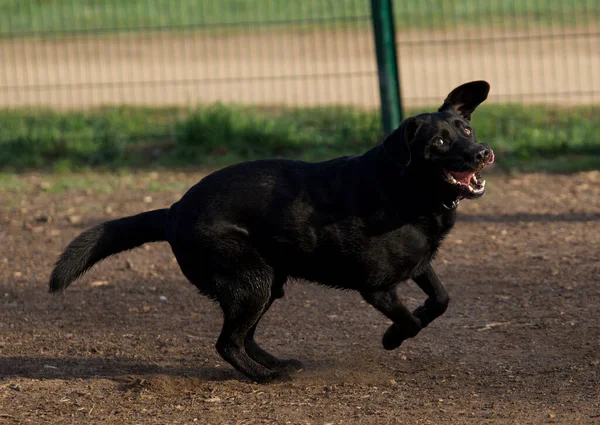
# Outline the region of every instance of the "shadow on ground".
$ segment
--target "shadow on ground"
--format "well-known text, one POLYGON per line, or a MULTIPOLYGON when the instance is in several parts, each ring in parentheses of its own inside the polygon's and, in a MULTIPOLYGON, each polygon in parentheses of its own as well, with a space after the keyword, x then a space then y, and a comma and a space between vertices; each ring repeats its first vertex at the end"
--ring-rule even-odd
POLYGON ((600 214, 591 213, 581 214, 541 214, 520 213, 516 214, 463 214, 457 216, 457 221, 470 222, 483 222, 506 223, 531 222, 581 222, 600 221, 600 214))
POLYGON ((132 374, 139 375, 158 375, 181 376, 198 378, 204 381, 246 380, 243 376, 225 365, 221 368, 207 366, 197 363, 188 362, 180 365, 170 365, 166 366, 142 362, 138 360, 130 358, 111 359, 99 358, 86 359, 78 358, 23 357, 9 357, 3 359, 0 368, 0 379, 20 377, 38 379, 78 379, 97 378, 101 377, 110 379, 132 374))

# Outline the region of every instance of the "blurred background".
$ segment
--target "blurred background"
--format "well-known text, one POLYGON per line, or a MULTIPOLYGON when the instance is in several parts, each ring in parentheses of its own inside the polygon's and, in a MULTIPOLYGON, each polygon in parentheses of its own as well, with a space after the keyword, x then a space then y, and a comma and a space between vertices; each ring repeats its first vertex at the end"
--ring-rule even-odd
MULTIPOLYGON (((42 169, 73 170, 92 167, 215 166, 266 156, 288 156, 311 160, 363 152, 383 137, 372 4, 367 0, 8 0, 0 4, 0 167, 6 170, 42 169)), ((498 166, 507 169, 565 171, 600 168, 598 117, 600 98, 600 3, 596 0, 392 0, 401 102, 404 116, 439 106, 450 89, 469 80, 486 79, 492 87, 488 101, 473 117, 478 138, 491 144, 498 153, 498 166)))

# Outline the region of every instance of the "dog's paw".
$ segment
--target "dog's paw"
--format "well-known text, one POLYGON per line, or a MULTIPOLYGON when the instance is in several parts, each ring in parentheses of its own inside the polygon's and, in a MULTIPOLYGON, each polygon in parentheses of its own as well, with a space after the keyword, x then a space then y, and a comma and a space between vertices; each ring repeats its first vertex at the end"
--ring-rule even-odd
POLYGON ((267 384, 284 382, 288 382, 292 380, 289 372, 285 370, 280 369, 256 378, 254 379, 257 383, 262 384, 267 384))
POLYGON ((393 350, 399 347, 402 343, 407 337, 395 324, 391 324, 386 331, 382 339, 384 349, 389 350, 393 350))
POLYGON ((417 307, 413 312, 413 314, 416 318, 420 320, 423 327, 424 327, 432 321, 431 317, 430 316, 430 309, 425 305, 424 305, 417 307))
POLYGON ((303 364, 299 361, 294 359, 285 359, 287 360, 282 360, 279 369, 289 372, 297 372, 303 370, 304 368, 303 364))
POLYGON ((303 370, 303 365, 300 361, 293 359, 287 359, 285 360, 279 360, 276 362, 271 362, 265 366, 272 370, 287 374, 293 374, 299 371, 303 370))

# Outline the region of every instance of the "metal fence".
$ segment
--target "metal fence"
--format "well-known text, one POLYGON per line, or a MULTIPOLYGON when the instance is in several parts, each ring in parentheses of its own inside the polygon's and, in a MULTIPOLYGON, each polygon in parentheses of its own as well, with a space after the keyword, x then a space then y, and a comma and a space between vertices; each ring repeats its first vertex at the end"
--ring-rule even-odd
MULTIPOLYGON (((5 0, 0 7, 0 107, 32 105, 59 108, 81 108, 111 104, 176 105, 205 104, 219 101, 258 105, 313 106, 339 104, 371 109, 380 106, 370 0, 5 0)), ((472 79, 486 79, 492 84, 491 102, 539 102, 563 105, 592 104, 600 102, 600 2, 595 0, 393 0, 401 90, 404 107, 437 105, 451 87, 472 79)))

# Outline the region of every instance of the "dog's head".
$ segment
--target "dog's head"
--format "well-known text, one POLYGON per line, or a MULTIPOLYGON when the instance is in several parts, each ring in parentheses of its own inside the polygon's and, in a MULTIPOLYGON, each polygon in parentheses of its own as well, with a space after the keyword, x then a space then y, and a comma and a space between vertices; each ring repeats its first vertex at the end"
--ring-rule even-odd
POLYGON ((458 198, 476 198, 485 194, 485 182, 478 173, 494 161, 494 154, 490 147, 478 141, 470 122, 473 111, 487 98, 490 87, 486 81, 474 81, 462 85, 451 91, 437 112, 421 114, 404 120, 398 128, 383 141, 383 147, 387 155, 396 162, 407 169, 418 170, 419 174, 427 174, 427 179, 439 179, 448 191, 454 191, 458 198))

